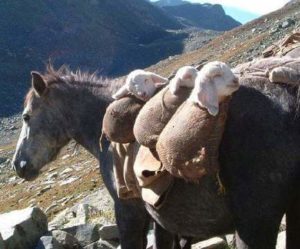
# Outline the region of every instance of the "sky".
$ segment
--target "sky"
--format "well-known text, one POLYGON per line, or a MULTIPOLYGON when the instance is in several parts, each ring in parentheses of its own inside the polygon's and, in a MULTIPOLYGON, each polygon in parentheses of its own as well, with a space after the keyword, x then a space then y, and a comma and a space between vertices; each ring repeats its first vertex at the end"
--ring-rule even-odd
POLYGON ((288 2, 290 1, 288 0, 189 0, 190 2, 207 3, 214 3, 212 4, 218 3, 228 7, 232 7, 249 12, 254 14, 261 15, 266 14, 270 12, 280 8, 288 2))

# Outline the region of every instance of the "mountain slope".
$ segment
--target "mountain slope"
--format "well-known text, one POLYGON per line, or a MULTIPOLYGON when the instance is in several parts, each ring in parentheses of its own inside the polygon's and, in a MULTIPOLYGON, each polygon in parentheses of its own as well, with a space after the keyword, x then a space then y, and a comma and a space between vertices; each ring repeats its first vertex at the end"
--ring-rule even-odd
POLYGON ((289 34, 294 30, 300 30, 300 1, 298 0, 290 3, 283 7, 283 8, 261 17, 246 24, 236 28, 221 35, 214 39, 209 43, 200 48, 192 52, 174 57, 172 60, 164 60, 155 65, 151 66, 148 70, 151 70, 164 76, 167 76, 175 71, 184 65, 196 65, 205 61, 209 61, 218 60, 226 62, 233 67, 240 63, 242 63, 253 60, 253 58, 259 57, 263 51, 269 46, 275 43, 289 34), (289 23, 289 25, 282 25, 285 23, 289 23))
POLYGON ((209 4, 196 4, 186 3, 180 5, 170 6, 166 6, 162 7, 168 14, 181 19, 184 24, 195 26, 200 28, 213 30, 220 31, 224 31, 229 30, 238 26, 242 24, 226 14, 222 6, 218 4, 213 5, 209 4))
POLYGON ((205 4, 191 3, 187 1, 181 0, 160 0, 152 3, 157 6, 158 6, 164 10, 168 14, 177 18, 179 22, 186 26, 192 26, 200 28, 213 30, 220 31, 226 31, 241 25, 241 23, 237 21, 230 16, 226 15, 226 14, 222 6, 218 4, 205 4))
POLYGON ((142 46, 158 39, 173 37, 164 29, 178 29, 182 27, 175 19, 166 15, 163 11, 143 0, 132 0, 128 1, 118 0, 63 0, 59 1, 45 0, 30 0, 16 1, 2 0, 0 4, 0 29, 1 35, 0 40, 1 76, 1 85, 0 97, 1 101, 0 116, 5 115, 21 108, 24 94, 29 85, 30 70, 43 70, 45 62, 50 58, 56 65, 67 64, 74 68, 80 67, 92 71, 98 69, 104 74, 115 75, 125 73, 134 68, 148 66, 172 54, 180 53, 183 46, 180 41, 168 47, 162 47, 158 44, 146 48, 142 46))

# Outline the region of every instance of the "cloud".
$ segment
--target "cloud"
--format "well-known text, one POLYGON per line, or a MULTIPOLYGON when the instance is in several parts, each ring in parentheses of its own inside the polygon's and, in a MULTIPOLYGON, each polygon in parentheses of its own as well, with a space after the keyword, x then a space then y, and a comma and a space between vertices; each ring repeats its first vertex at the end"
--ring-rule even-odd
POLYGON ((267 0, 253 0, 249 1, 245 0, 189 0, 190 2, 199 3, 208 3, 217 4, 215 3, 221 4, 225 6, 233 7, 237 8, 260 15, 266 14, 273 11, 278 9, 284 6, 290 0, 271 0, 273 1, 267 0))

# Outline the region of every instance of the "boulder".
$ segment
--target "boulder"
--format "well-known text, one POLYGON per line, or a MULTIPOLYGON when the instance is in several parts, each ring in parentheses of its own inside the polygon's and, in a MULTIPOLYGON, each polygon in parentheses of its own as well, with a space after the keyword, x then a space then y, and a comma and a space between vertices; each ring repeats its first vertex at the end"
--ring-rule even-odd
POLYGON ((37 247, 36 245, 35 249, 64 249, 64 248, 53 236, 49 235, 45 236, 42 236, 38 242, 37 247))
POLYGON ((72 235, 71 234, 64 231, 59 230, 55 230, 51 232, 54 239, 55 238, 64 249, 78 249, 82 248, 78 240, 72 235))
POLYGON ((278 235, 277 240, 276 249, 285 249, 286 247, 286 233, 284 230, 282 233, 281 231, 278 235))
POLYGON ((99 226, 96 224, 87 224, 83 225, 77 226, 63 229, 64 231, 73 235, 79 242, 81 246, 86 246, 90 244, 99 240, 100 239, 99 230, 99 226))
POLYGON ((112 224, 114 225, 108 225, 102 226, 99 230, 100 238, 103 240, 109 240, 118 239, 119 237, 119 233, 118 228, 116 224, 112 224))
POLYGON ((93 243, 83 248, 86 249, 115 249, 117 248, 117 244, 114 242, 112 242, 100 240, 98 241, 93 243))
POLYGON ((193 249, 224 249, 228 248, 227 245, 227 243, 222 239, 218 237, 215 237, 204 241, 202 241, 193 245, 192 248, 193 249))
POLYGON ((46 233, 48 229, 48 225, 47 218, 43 211, 37 207, 32 208, 28 208, 21 210, 14 211, 0 215, 0 234, 2 235, 4 246, 10 249, 15 249, 34 248, 38 241, 40 237, 46 233))

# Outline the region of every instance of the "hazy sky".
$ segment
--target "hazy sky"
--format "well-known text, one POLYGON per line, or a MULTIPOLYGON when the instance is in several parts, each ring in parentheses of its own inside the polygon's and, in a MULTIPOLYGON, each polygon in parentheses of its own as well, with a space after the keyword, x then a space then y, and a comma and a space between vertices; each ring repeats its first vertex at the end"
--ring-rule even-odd
POLYGON ((290 1, 288 0, 189 0, 190 2, 207 3, 218 3, 226 6, 233 7, 246 11, 256 14, 261 15, 265 14, 282 7, 282 6, 288 2, 290 1))

